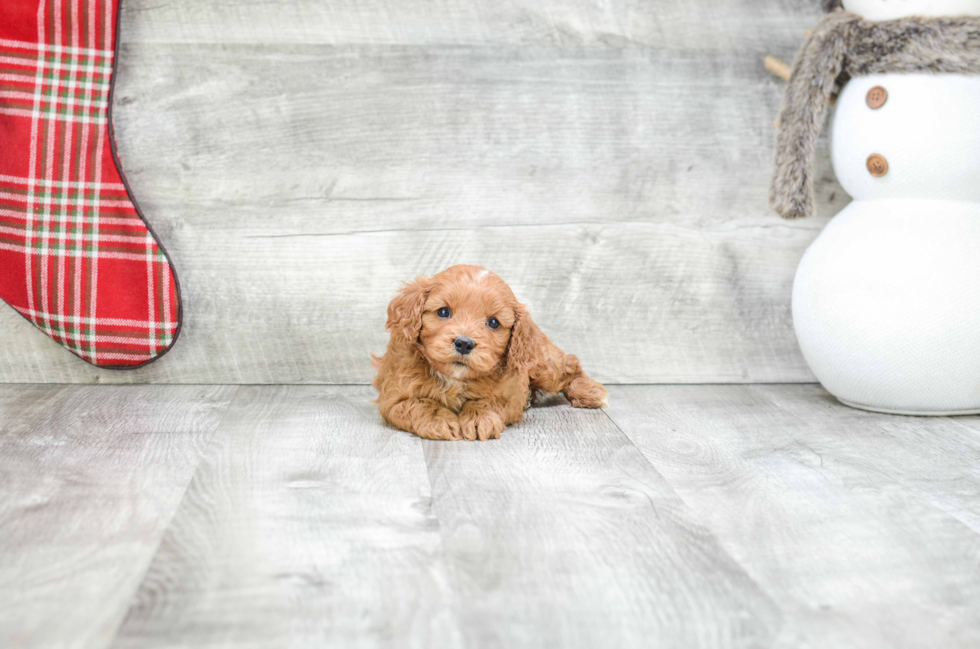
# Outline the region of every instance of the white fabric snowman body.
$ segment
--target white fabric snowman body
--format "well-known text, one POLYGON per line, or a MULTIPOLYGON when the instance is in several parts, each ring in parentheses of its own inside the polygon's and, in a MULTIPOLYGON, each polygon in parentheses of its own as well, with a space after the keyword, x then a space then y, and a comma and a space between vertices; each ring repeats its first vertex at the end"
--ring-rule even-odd
MULTIPOLYGON (((936 415, 980 412, 980 77, 951 74, 895 74, 856 77, 847 83, 839 97, 833 124, 832 155, 835 174, 854 201, 833 219, 807 251, 798 269, 793 292, 793 314, 797 337, 806 360, 822 384, 841 401, 860 408, 906 414, 936 415)), ((942 16, 963 15, 980 16, 980 0, 844 0, 844 8, 872 20, 888 20, 911 15, 942 16)))

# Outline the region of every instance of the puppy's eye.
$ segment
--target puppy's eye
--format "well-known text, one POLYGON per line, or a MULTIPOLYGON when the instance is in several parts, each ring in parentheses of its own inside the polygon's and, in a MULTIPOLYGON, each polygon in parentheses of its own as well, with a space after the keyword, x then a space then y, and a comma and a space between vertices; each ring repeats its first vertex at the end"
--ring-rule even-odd
POLYGON ((443 318, 449 318, 451 315, 451 310, 447 307, 441 307, 437 312, 438 317, 443 318))
POLYGON ((500 327, 500 323, 495 317, 491 317, 487 322, 487 324, 490 328, 495 330, 499 328, 500 327))

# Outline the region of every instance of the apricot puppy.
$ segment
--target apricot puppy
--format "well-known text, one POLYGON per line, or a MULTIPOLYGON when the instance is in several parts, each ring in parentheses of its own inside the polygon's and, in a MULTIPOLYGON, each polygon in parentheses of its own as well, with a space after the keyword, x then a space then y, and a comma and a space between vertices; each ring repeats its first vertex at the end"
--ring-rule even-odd
POLYGON ((405 286, 388 306, 386 329, 391 333, 385 356, 373 360, 378 373, 372 384, 379 391, 378 405, 383 417, 399 428, 427 439, 448 440, 486 440, 499 437, 506 426, 520 421, 536 392, 563 393, 575 408, 598 408, 605 404, 607 393, 603 386, 585 375, 578 359, 555 346, 539 328, 505 282, 495 274, 478 266, 456 265, 431 277, 420 277, 405 286))

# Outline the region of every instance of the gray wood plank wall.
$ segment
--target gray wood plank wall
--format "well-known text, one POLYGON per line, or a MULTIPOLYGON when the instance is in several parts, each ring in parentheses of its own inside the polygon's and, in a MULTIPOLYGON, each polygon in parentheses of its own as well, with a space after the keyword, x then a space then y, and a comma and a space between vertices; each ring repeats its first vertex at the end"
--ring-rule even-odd
POLYGON ((404 1, 292 0, 274 3, 124 0, 115 120, 121 158, 146 215, 174 258, 183 288, 186 328, 170 356, 140 371, 117 373, 91 368, 45 338, 11 309, 0 307, 0 382, 362 383, 371 380, 369 353, 383 351, 385 305, 400 281, 462 261, 488 266, 507 279, 554 341, 579 355, 596 378, 609 382, 786 382, 814 380, 794 342, 789 307, 793 274, 804 249, 848 199, 832 177, 825 142, 818 157, 819 219, 784 223, 765 208, 775 118, 783 87, 760 64, 767 52, 789 60, 820 13, 816 0, 664 0, 470 0, 404 1))

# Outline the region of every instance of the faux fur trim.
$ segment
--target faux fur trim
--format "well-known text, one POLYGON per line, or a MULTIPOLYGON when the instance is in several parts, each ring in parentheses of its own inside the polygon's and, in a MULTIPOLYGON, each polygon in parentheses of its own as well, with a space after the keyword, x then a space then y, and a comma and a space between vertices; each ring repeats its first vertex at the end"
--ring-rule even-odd
POLYGON ((939 73, 980 74, 980 17, 945 18, 910 17, 891 21, 870 22, 853 13, 837 11, 825 16, 806 40, 795 61, 781 112, 774 173, 770 193, 770 207, 786 219, 812 215, 814 202, 812 157, 825 117, 830 98, 847 78, 882 73, 939 73))

